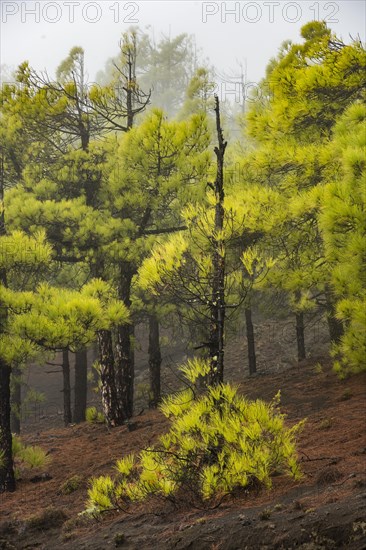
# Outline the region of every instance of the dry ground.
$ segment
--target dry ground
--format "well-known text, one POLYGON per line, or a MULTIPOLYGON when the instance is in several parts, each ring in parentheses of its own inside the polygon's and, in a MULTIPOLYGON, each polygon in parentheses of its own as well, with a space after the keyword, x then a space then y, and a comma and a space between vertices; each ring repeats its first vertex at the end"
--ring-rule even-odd
POLYGON ((340 382, 331 371, 329 360, 323 359, 323 372, 315 368, 315 361, 309 361, 281 372, 260 375, 246 380, 241 389, 248 397, 270 399, 280 388, 282 393, 282 408, 291 424, 304 417, 308 418, 299 445, 299 456, 304 474, 302 482, 294 482, 282 476, 274 478, 273 490, 247 494, 226 500, 219 508, 212 510, 188 509, 173 510, 169 505, 153 503, 131 509, 129 514, 119 513, 105 514, 101 521, 82 524, 75 519, 85 504, 88 479, 92 476, 111 472, 115 460, 124 454, 144 448, 169 427, 160 412, 150 411, 135 418, 136 430, 129 432, 126 426, 108 432, 104 426, 83 424, 66 428, 53 428, 37 433, 28 433, 24 439, 30 443, 41 445, 52 459, 47 469, 48 476, 36 482, 31 480, 35 473, 27 474, 19 481, 17 493, 0 496, 0 549, 74 550, 79 549, 99 550, 118 547, 138 550, 171 549, 279 549, 366 548, 366 420, 366 375, 358 375, 340 382), (82 481, 74 492, 67 494, 62 490, 63 484, 76 474, 82 481))

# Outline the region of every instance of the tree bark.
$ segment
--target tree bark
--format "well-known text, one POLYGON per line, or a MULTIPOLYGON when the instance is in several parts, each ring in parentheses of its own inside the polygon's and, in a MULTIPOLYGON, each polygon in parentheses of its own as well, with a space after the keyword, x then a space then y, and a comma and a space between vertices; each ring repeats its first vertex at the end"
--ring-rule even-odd
POLYGON ((296 333, 297 345, 298 361, 303 361, 306 357, 305 339, 304 326, 304 315, 301 311, 300 313, 296 313, 296 333))
POLYGON ((327 320, 330 338, 331 342, 335 344, 339 343, 344 333, 344 328, 342 322, 338 319, 332 314, 328 314, 327 316, 327 320))
POLYGON ((11 376, 12 378, 11 389, 12 387, 11 396, 11 431, 16 434, 20 434, 21 428, 21 422, 20 418, 21 410, 21 371, 17 368, 13 368, 11 376))
MULTIPOLYGON (((11 370, 11 365, 7 363, 0 357, 0 492, 12 492, 16 489, 12 449, 11 416, 11 406, 10 402, 11 396, 10 384, 11 370)), ((6 230, 4 212, 4 177, 3 154, 0 157, 0 236, 6 235, 6 230)), ((3 333, 7 323, 8 313, 7 307, 0 302, 0 334, 3 333)), ((5 269, 0 269, 0 286, 7 287, 7 273, 5 269)))
POLYGON ((248 349, 248 353, 249 375, 256 373, 256 363, 255 342, 254 329, 252 319, 252 311, 250 307, 245 308, 246 330, 247 341, 248 349))
POLYGON ((10 419, 11 406, 10 405, 10 380, 11 370, 10 366, 0 359, 0 454, 0 492, 11 492, 15 491, 15 480, 13 460, 12 449, 12 437, 10 419))
MULTIPOLYGON (((127 420, 132 417, 133 413, 134 379, 134 356, 132 342, 132 338, 134 334, 134 326, 132 322, 128 324, 117 326, 116 344, 115 348, 116 352, 116 381, 117 393, 123 412, 123 421, 127 420)), ((131 284, 134 271, 131 265, 128 262, 120 264, 120 278, 118 290, 118 298, 123 301, 128 309, 131 305, 131 284)))
POLYGON ((149 408, 156 408, 161 400, 161 364, 162 362, 160 346, 159 321, 154 313, 149 316, 149 345, 148 349, 149 357, 150 390, 149 408))
POLYGON ((223 382, 224 367, 224 335, 225 313, 225 246, 221 235, 224 225, 224 156, 227 143, 223 138, 221 126, 219 100, 217 95, 215 98, 216 130, 217 130, 218 146, 214 149, 217 160, 217 169, 214 187, 216 199, 215 208, 215 213, 212 262, 213 267, 212 296, 210 311, 211 320, 210 323, 210 338, 209 342, 210 360, 210 368, 209 379, 211 385, 216 385, 223 382))
POLYGON ((70 373, 70 369, 69 354, 67 349, 64 349, 62 353, 63 358, 62 361, 63 387, 63 413, 64 421, 65 427, 72 422, 71 401, 71 392, 70 373))
POLYGON ((87 354, 86 349, 76 351, 75 356, 75 375, 74 398, 74 422, 79 423, 85 421, 85 417, 87 400, 87 354))
POLYGON ((335 313, 336 313, 334 300, 331 289, 327 288, 325 294, 326 300, 327 316, 327 320, 329 332, 331 343, 338 344, 340 341, 344 333, 344 328, 342 323, 343 322, 336 318, 335 313))
POLYGON ((101 386, 101 390, 103 413, 105 417, 107 425, 111 427, 121 425, 125 419, 121 407, 117 394, 115 367, 112 338, 111 332, 107 330, 102 330, 98 332, 99 355, 101 386))

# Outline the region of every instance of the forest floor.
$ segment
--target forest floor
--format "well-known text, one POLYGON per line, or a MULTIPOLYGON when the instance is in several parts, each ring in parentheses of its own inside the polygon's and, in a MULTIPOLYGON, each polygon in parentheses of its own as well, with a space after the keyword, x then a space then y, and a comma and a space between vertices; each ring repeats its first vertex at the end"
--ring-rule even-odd
POLYGON ((129 432, 126 426, 108 431, 104 426, 86 424, 30 431, 23 438, 26 442, 43 446, 51 459, 45 476, 34 471, 23 476, 15 493, 0 496, 0 550, 36 549, 42 550, 75 549, 100 550, 117 547, 142 550, 195 549, 209 550, 280 549, 302 548, 308 550, 343 548, 366 549, 366 375, 362 373, 341 382, 331 370, 330 359, 322 358, 322 370, 314 359, 278 372, 272 372, 245 379, 240 390, 250 398, 271 399, 280 388, 282 408, 290 425, 305 417, 307 421, 299 441, 299 458, 304 476, 299 483, 281 475, 274 478, 272 491, 264 489, 228 498, 216 509, 200 509, 184 506, 175 510, 168 504, 153 502, 133 507, 126 513, 107 513, 98 521, 81 519, 78 513, 84 510, 89 477, 112 472, 115 460, 130 452, 138 451, 149 445, 168 428, 168 422, 158 411, 148 411, 134 418, 135 429, 129 432), (68 492, 65 484, 78 475, 73 492, 68 492))

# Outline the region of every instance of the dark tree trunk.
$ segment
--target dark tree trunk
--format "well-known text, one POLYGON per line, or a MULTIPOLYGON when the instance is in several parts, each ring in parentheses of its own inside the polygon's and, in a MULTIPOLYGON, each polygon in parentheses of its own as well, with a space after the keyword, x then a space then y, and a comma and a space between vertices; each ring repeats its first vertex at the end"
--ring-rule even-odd
MULTIPOLYGON (((11 396, 10 384, 11 372, 11 366, 0 358, 0 492, 11 492, 15 491, 15 479, 12 449, 11 416, 11 406, 10 402, 11 396)), ((1 154, 0 159, 0 236, 6 235, 6 230, 4 214, 4 174, 3 157, 1 154)), ((8 313, 7 307, 0 302, 0 334, 2 334, 6 328, 8 313)), ((0 269, 0 286, 7 287, 7 274, 5 269, 0 269)))
POLYGON ((252 312, 251 308, 245 308, 246 330, 247 341, 248 349, 248 357, 249 371, 250 375, 256 373, 256 363, 255 342, 254 329, 252 319, 252 312))
POLYGON ((15 491, 15 480, 12 451, 12 437, 10 421, 10 414, 11 410, 10 403, 10 382, 11 368, 4 361, 0 360, 0 454, 0 492, 11 492, 15 491))
POLYGON ((150 390, 149 408, 156 408, 160 402, 161 396, 161 362, 162 362, 160 346, 159 322, 155 314, 151 314, 149 317, 149 345, 148 349, 149 357, 150 390))
MULTIPOLYGON (((91 349, 92 349, 92 363, 94 366, 94 363, 98 362, 99 352, 99 350, 98 341, 95 341, 92 345, 91 349)), ((94 368, 93 367, 92 372, 93 382, 97 385, 99 381, 99 376, 98 369, 94 368)))
POLYGON ((127 122, 127 129, 130 130, 133 126, 134 115, 133 106, 133 99, 132 95, 135 83, 135 79, 133 73, 133 63, 132 56, 133 55, 129 54, 127 62, 128 66, 128 77, 126 97, 127 122))
MULTIPOLYGON (((123 411, 124 421, 132 417, 133 413, 134 379, 134 355, 133 351, 132 340, 134 333, 134 327, 132 323, 121 325, 117 327, 116 344, 116 380, 117 394, 123 411)), ((131 265, 127 263, 120 263, 120 281, 118 289, 119 295, 119 299, 123 301, 128 309, 131 305, 131 284, 134 271, 131 265)))
POLYGON ((70 373, 70 369, 69 354, 67 349, 64 349, 62 353, 62 364, 63 386, 63 413, 64 421, 65 427, 72 422, 71 401, 71 394, 70 373))
POLYGON ((132 324, 128 325, 119 326, 117 330, 116 343, 116 375, 118 399, 119 399, 123 412, 123 421, 133 417, 134 376, 134 357, 131 340, 134 333, 134 328, 132 324))
POLYGON ((327 320, 330 338, 331 342, 336 344, 340 342, 341 339, 344 334, 344 328, 342 322, 338 319, 332 314, 328 314, 327 316, 327 320))
POLYGON ((225 312, 225 252, 224 243, 220 235, 224 225, 224 156, 227 143, 224 141, 221 126, 219 100, 217 96, 215 96, 216 127, 218 140, 218 146, 214 148, 217 160, 217 171, 214 186, 216 199, 215 212, 214 233, 220 236, 213 238, 213 253, 212 257, 213 269, 212 292, 212 300, 210 310, 211 321, 210 322, 210 339, 209 343, 210 353, 210 363, 211 367, 209 376, 210 384, 215 385, 223 382, 224 362, 224 334, 225 312))
POLYGON ((74 398, 74 422, 79 423, 85 421, 85 417, 87 401, 87 353, 86 349, 76 351, 75 356, 75 375, 74 398))
POLYGON ((118 399, 116 384, 115 365, 113 350, 112 335, 110 331, 104 330, 98 332, 99 355, 101 386, 101 392, 103 412, 107 425, 111 427, 121 425, 125 419, 120 403, 118 399))
POLYGON ((335 305, 333 295, 331 289, 327 288, 325 294, 326 299, 327 315, 327 320, 330 337, 331 342, 336 344, 339 343, 344 333, 344 328, 342 323, 343 322, 336 318, 335 313, 336 313, 335 309, 335 305))
POLYGON ((21 428, 21 422, 20 418, 21 412, 21 371, 17 368, 12 368, 11 399, 11 431, 16 434, 20 434, 21 428))
POLYGON ((304 315, 301 311, 300 313, 296 313, 296 333, 297 345, 298 361, 303 361, 306 357, 305 341, 304 324, 304 315))

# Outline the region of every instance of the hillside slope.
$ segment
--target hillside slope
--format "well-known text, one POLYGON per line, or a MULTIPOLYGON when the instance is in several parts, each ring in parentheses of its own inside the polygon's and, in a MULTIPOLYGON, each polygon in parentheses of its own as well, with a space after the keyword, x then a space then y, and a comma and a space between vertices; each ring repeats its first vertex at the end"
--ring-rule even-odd
POLYGON ((130 509, 127 513, 108 513, 99 521, 81 521, 77 515, 84 507, 88 480, 91 476, 111 472, 116 459, 127 453, 141 449, 152 443, 156 437, 167 429, 168 423, 160 413, 151 411, 135 418, 133 432, 124 427, 108 432, 104 426, 84 424, 61 429, 50 429, 36 435, 28 434, 25 439, 44 448, 52 459, 47 470, 47 476, 37 476, 35 471, 19 480, 17 493, 0 496, 0 549, 38 548, 43 550, 87 548, 93 550, 118 547, 129 549, 210 549, 301 548, 306 549, 331 548, 347 548, 360 549, 366 547, 366 420, 366 375, 362 374, 345 381, 339 381, 327 366, 317 373, 313 363, 309 362, 281 373, 263 375, 247 380, 241 389, 248 397, 270 399, 280 388, 282 393, 282 408, 291 424, 304 417, 308 419, 300 441, 299 455, 305 477, 300 483, 281 476, 274 478, 273 490, 245 493, 226 500, 219 508, 212 510, 182 508, 176 511, 168 504, 153 502, 130 509), (80 477, 74 492, 66 493, 64 483, 76 475, 80 477))

